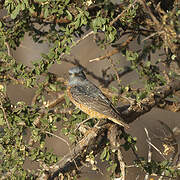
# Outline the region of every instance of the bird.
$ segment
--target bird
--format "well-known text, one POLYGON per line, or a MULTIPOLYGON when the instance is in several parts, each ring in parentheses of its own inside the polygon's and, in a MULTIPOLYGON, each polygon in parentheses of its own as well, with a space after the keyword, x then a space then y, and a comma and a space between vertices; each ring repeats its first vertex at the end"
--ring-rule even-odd
POLYGON ((76 66, 68 70, 69 74, 69 79, 67 87, 67 94, 74 105, 80 109, 82 111, 90 116, 90 118, 104 119, 108 119, 117 124, 123 127, 128 128, 130 128, 128 124, 124 122, 124 120, 121 116, 117 109, 116 109, 112 103, 103 93, 97 86, 87 79, 82 67, 78 66, 76 66))

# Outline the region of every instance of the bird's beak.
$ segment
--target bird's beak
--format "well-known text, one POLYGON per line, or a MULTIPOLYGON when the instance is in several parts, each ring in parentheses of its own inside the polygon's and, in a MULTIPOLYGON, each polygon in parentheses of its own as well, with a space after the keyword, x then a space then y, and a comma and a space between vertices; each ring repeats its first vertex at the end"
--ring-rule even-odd
POLYGON ((69 73, 69 77, 74 77, 76 75, 73 73, 69 73))

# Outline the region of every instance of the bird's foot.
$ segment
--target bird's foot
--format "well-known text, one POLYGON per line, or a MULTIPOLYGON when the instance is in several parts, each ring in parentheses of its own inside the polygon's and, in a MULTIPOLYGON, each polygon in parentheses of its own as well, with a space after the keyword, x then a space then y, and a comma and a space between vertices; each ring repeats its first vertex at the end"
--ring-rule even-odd
POLYGON ((77 124, 77 126, 75 130, 76 132, 78 128, 79 129, 82 124, 83 126, 83 124, 93 118, 90 117, 81 122, 77 124))

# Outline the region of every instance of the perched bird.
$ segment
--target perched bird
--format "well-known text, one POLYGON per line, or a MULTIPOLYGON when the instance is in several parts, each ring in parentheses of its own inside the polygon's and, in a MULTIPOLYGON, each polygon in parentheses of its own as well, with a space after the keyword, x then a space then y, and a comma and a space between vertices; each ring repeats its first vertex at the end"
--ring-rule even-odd
POLYGON ((108 119, 112 121, 117 124, 126 128, 129 128, 129 125, 124 122, 122 121, 124 121, 120 116, 120 114, 116 109, 110 100, 102 93, 100 89, 87 79, 83 71, 83 68, 79 67, 74 67, 69 70, 69 80, 67 88, 67 93, 71 101, 81 110, 87 114, 92 118, 103 119, 108 119))

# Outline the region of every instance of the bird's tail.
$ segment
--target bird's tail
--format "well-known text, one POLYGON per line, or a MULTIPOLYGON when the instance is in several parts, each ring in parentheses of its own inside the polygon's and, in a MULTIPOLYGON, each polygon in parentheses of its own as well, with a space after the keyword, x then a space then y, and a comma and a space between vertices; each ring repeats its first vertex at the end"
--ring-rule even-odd
POLYGON ((123 122, 120 120, 119 120, 112 118, 107 118, 109 119, 115 123, 120 125, 121 126, 125 127, 127 130, 129 127, 129 125, 127 123, 123 122))

